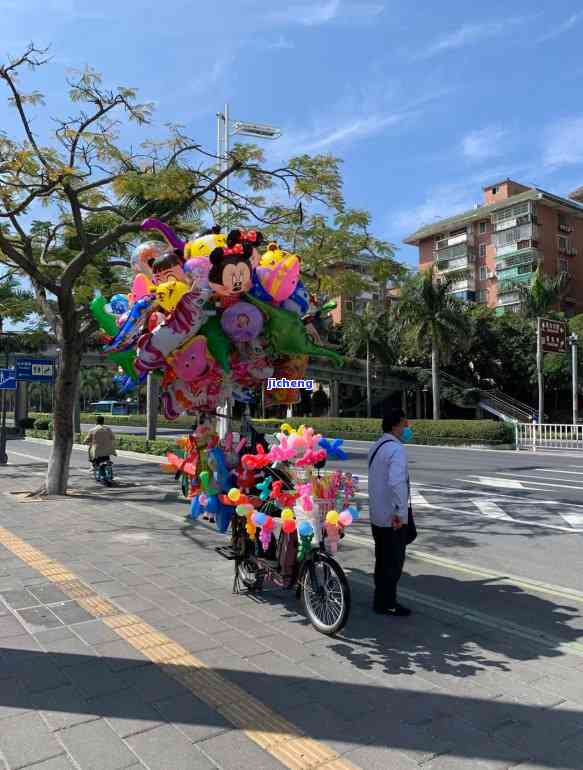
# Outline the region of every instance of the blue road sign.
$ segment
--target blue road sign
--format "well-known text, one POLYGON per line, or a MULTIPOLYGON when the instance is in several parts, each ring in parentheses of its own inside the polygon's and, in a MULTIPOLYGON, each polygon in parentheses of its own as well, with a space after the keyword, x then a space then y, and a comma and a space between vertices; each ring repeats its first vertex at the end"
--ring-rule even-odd
POLYGON ((17 385, 15 373, 14 369, 5 369, 0 368, 0 390, 16 390, 17 385))
POLYGON ((26 381, 45 382, 49 383, 53 381, 55 370, 55 364, 54 360, 48 359, 40 359, 16 358, 16 379, 20 381, 26 381))

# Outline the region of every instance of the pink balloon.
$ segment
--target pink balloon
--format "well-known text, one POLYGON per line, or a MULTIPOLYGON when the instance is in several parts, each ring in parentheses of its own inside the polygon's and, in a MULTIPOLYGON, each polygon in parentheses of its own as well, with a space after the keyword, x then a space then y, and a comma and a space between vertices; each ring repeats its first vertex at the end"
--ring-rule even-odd
POLYGON ((150 285, 149 281, 146 276, 142 274, 135 275, 132 285, 132 292, 135 301, 139 300, 150 293, 150 285))
POLYGON ((344 527, 348 526, 353 523, 353 518, 350 512, 346 510, 340 513, 338 521, 344 527))

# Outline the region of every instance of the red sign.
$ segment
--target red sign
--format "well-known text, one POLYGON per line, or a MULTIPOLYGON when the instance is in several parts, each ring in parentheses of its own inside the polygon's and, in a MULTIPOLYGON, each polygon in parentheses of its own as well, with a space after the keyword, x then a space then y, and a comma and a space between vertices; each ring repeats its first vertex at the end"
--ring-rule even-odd
POLYGON ((557 353, 566 352, 567 348, 567 323, 563 321, 557 321, 546 319, 539 319, 539 326, 541 338, 542 352, 557 353))

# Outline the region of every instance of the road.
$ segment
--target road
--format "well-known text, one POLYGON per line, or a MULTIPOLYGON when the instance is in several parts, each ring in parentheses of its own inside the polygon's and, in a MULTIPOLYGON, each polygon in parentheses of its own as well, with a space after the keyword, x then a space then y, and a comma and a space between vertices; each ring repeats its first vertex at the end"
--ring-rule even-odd
MULTIPOLYGON (((412 496, 420 537, 412 552, 416 550, 452 561, 471 564, 499 574, 517 574, 529 579, 583 591, 583 572, 580 568, 583 543, 583 457, 450 448, 441 447, 409 446, 408 450, 412 483, 412 496)), ((164 511, 177 515, 185 514, 185 502, 175 499, 175 485, 171 477, 163 475, 155 462, 124 457, 116 461, 116 476, 122 482, 163 495, 164 511)), ((367 457, 369 442, 346 441, 348 461, 331 465, 348 468, 360 477, 359 501, 363 507, 363 516, 351 535, 370 543, 367 513, 367 457)), ((11 440, 8 455, 26 461, 36 460, 35 473, 41 474, 49 452, 48 445, 11 440)), ((85 452, 73 451, 73 476, 83 478, 87 473, 85 452)))

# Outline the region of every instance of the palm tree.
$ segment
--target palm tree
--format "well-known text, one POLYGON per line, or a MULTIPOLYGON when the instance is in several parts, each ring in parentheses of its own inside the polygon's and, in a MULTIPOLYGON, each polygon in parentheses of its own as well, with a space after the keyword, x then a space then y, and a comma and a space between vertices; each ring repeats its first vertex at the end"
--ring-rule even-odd
POLYGON ((111 372, 104 367, 98 366, 99 367, 85 368, 81 370, 80 381, 80 393, 84 403, 85 410, 89 402, 101 399, 108 391, 112 389, 112 379, 111 372))
POLYGON ((468 328, 468 322, 463 310, 463 303, 451 296, 449 279, 436 278, 433 266, 411 277, 403 283, 395 312, 402 331, 414 335, 419 345, 424 347, 428 342, 431 347, 433 409, 433 419, 437 421, 440 417, 440 384, 439 379, 440 359, 447 355, 456 339, 461 339, 468 328))
POLYGON ((533 320, 546 315, 559 303, 570 281, 569 273, 563 272, 555 276, 544 275, 539 266, 535 272, 532 282, 528 285, 518 287, 521 304, 521 313, 525 318, 533 320))
POLYGON ((373 356, 378 360, 389 362, 392 357, 392 347, 389 334, 388 314, 386 310, 367 302, 363 313, 350 315, 343 328, 343 339, 346 350, 349 355, 354 356, 365 354, 366 358, 366 383, 367 417, 371 417, 372 410, 371 360, 373 356))

